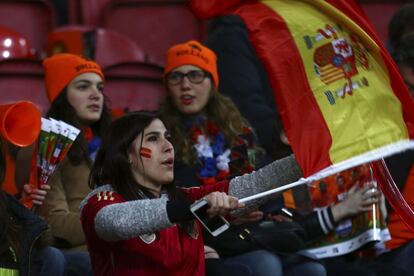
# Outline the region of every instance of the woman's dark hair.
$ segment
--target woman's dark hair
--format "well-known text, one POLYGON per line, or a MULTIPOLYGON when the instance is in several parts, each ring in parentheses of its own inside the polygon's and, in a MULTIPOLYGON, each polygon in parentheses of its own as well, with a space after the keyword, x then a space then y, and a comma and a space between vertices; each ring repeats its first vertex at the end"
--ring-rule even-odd
MULTIPOLYGON (((116 120, 112 123, 103 139, 101 146, 98 152, 90 173, 89 184, 92 189, 106 184, 110 184, 118 194, 122 195, 126 201, 142 199, 145 197, 151 198, 155 197, 148 189, 136 181, 130 168, 128 153, 134 140, 150 125, 153 120, 159 118, 156 113, 150 112, 143 111, 130 113, 116 120)), ((178 190, 173 183, 165 186, 169 199, 185 199, 184 194, 178 190)), ((192 231, 193 224, 190 222, 179 224, 188 234, 192 231)))
MULTIPOLYGON (((56 98, 52 103, 50 108, 48 112, 47 111, 47 116, 57 120, 61 120, 77 128, 81 129, 81 123, 77 115, 75 110, 72 106, 67 99, 67 88, 65 88, 56 98)), ((73 145, 68 153, 69 159, 73 165, 79 165, 84 159, 89 160, 87 147, 87 143, 83 135, 78 135, 78 136, 73 145)), ((110 115, 109 110, 106 104, 106 98, 104 98, 103 110, 100 118, 98 121, 91 125, 92 133, 102 138, 110 123, 111 119, 110 115)))
POLYGON ((19 231, 20 229, 15 221, 11 217, 9 210, 8 201, 4 192, 1 187, 5 177, 6 167, 6 159, 4 151, 5 149, 5 144, 2 138, 0 138, 0 200, 0 256, 2 256, 9 251, 9 246, 12 246, 15 252, 18 252, 19 240, 19 231))
POLYGON ((414 47, 413 49, 414 41, 414 33, 412 34, 406 35, 405 37, 401 38, 397 44, 395 44, 394 50, 392 56, 394 60, 398 66, 405 65, 411 68, 412 69, 414 69, 414 47))
POLYGON ((133 200, 141 198, 140 193, 143 192, 148 196, 151 194, 145 188, 136 182, 131 171, 128 156, 128 152, 132 143, 138 135, 144 131, 157 116, 153 113, 149 112, 134 112, 126 115, 114 121, 108 129, 107 133, 104 137, 91 170, 89 184, 91 188, 107 184, 111 184, 114 189, 127 200, 133 200))
MULTIPOLYGON (((89 182, 91 188, 104 185, 109 184, 121 195, 127 200, 131 200, 142 199, 142 192, 148 197, 153 198, 154 196, 148 189, 136 181, 130 168, 128 153, 131 148, 133 142, 141 132, 150 125, 153 120, 159 118, 157 114, 153 112, 141 111, 130 113, 116 120, 110 125, 99 150, 91 170, 89 182)), ((167 185, 167 191, 169 194, 170 198, 182 198, 176 192, 175 186, 171 182, 171 185, 167 185)))
POLYGON ((399 42, 402 37, 414 31, 414 3, 410 2, 403 5, 393 16, 390 21, 388 29, 389 38, 389 42, 392 48, 399 42))

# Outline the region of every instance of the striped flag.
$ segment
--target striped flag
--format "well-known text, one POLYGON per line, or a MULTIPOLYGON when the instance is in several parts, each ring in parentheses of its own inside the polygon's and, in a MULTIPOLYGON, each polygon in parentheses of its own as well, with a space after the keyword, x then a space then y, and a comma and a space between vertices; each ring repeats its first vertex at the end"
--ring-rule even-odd
MULTIPOLYGON (((395 65, 375 34, 365 15, 354 0, 208 0, 191 0, 190 9, 201 19, 207 19, 218 16, 233 14, 240 16, 247 28, 250 40, 267 71, 282 120, 284 129, 296 158, 306 179, 285 186, 293 187, 311 180, 316 180, 367 162, 377 160, 414 147, 414 104, 395 65)), ((414 214, 393 182, 386 168, 379 162, 374 162, 374 168, 378 174, 380 186, 392 206, 412 230, 414 230, 414 214)), ((275 191, 271 191, 243 199, 245 202, 275 191)))
POLYGON ((232 0, 223 5, 219 0, 204 1, 194 0, 189 4, 198 17, 206 19, 210 17, 228 14, 238 14, 245 23, 248 30, 250 39, 267 71, 281 116, 284 128, 296 157, 306 177, 320 173, 324 176, 364 163, 382 158, 413 147, 414 127, 414 104, 394 64, 372 30, 370 25, 349 0, 268 0, 254 1, 232 0))

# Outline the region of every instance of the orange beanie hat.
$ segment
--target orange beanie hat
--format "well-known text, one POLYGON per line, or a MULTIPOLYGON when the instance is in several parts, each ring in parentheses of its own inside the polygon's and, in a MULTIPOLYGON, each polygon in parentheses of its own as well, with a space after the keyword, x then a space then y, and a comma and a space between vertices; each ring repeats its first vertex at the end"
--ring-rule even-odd
POLYGON ((52 103, 54 100, 71 81, 76 77, 81 74, 89 72, 95 73, 99 75, 104 80, 104 76, 101 69, 99 65, 93 61, 89 60, 77 55, 65 53, 62 54, 57 54, 45 59, 43 62, 43 66, 45 71, 45 81, 48 99, 52 103))
POLYGON ((168 50, 167 54, 167 58, 166 65, 164 71, 164 76, 170 72, 174 69, 180 66, 185 65, 193 65, 198 67, 206 71, 211 74, 215 87, 218 87, 219 77, 218 79, 217 62, 217 57, 215 53, 210 49, 204 46, 196 41, 192 40, 182 44, 178 44, 173 46, 168 50))

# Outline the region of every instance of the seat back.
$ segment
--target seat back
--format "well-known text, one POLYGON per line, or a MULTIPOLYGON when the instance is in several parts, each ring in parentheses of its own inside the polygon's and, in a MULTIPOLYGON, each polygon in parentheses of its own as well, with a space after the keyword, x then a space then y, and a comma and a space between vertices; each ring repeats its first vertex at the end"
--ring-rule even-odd
POLYGON ((11 59, 35 59, 35 49, 31 45, 30 41, 19 33, 11 29, 6 27, 0 26, 0 60, 11 59))
POLYGON ((111 0, 68 0, 68 16, 70 24, 81 24, 96 27, 99 23, 99 19, 104 8, 111 0))
POLYGON ((89 26, 71 25, 56 29, 48 35, 47 51, 49 56, 55 53, 59 53, 66 52, 85 56, 94 60, 103 68, 126 62, 133 62, 146 63, 146 55, 142 50, 131 38, 119 33, 108 29, 96 28, 89 26))
POLYGON ((39 0, 34 1, 26 0, 2 0, 0 3, 0 25, 10 28, 20 33, 31 41, 32 45, 38 53, 38 57, 42 57, 46 44, 47 34, 55 27, 55 15, 51 6, 48 2, 39 0))
POLYGON ((130 111, 145 110, 153 111, 158 110, 160 103, 164 96, 164 88, 162 82, 162 68, 150 64, 140 63, 124 63, 104 69, 104 73, 106 77, 105 88, 105 94, 109 99, 111 108, 116 109, 126 109, 130 111))
POLYGON ((34 60, 22 59, 20 60, 5 60, 0 62, 0 104, 24 100, 30 101, 37 105, 43 114, 49 109, 49 103, 46 95, 44 83, 44 75, 42 66, 40 61, 34 60))
POLYGON ((162 66, 164 63, 166 51, 171 45, 193 39, 201 40, 203 38, 205 29, 194 16, 182 0, 112 0, 106 7, 101 17, 100 24, 103 28, 111 29, 126 35, 134 40, 143 50, 149 57, 149 61, 162 66))
POLYGON ((130 38, 118 32, 106 29, 97 29, 95 33, 95 41, 94 58, 100 65, 104 69, 108 67, 131 62, 134 63, 146 63, 146 55, 142 49, 130 38))

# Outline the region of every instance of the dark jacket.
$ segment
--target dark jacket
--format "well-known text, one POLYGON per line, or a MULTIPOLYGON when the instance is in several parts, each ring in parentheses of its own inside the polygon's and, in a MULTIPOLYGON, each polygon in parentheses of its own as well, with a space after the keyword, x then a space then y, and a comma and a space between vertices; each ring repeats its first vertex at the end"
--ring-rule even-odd
POLYGON ((388 168, 392 176, 395 183, 401 192, 402 191, 407 180, 408 175, 412 165, 414 164, 414 150, 408 150, 410 151, 403 152, 392 156, 385 159, 388 168))
POLYGON ((241 19, 238 16, 232 15, 217 18, 211 24, 206 45, 212 49, 217 55, 218 69, 220 81, 219 86, 219 91, 232 99, 240 111, 244 118, 246 118, 254 129, 258 137, 259 143, 275 160, 289 155, 291 152, 290 148, 281 142, 280 137, 282 126, 274 97, 272 88, 268 79, 266 71, 249 40, 247 29, 241 19))
POLYGON ((19 241, 19 251, 17 255, 19 271, 19 275, 22 276, 30 275, 31 276, 38 275, 42 266, 42 254, 44 249, 41 245, 43 236, 48 228, 48 225, 40 218, 31 212, 25 207, 18 202, 15 198, 7 194, 5 195, 8 202, 10 215, 15 219, 18 224, 22 226, 22 232, 19 241))

